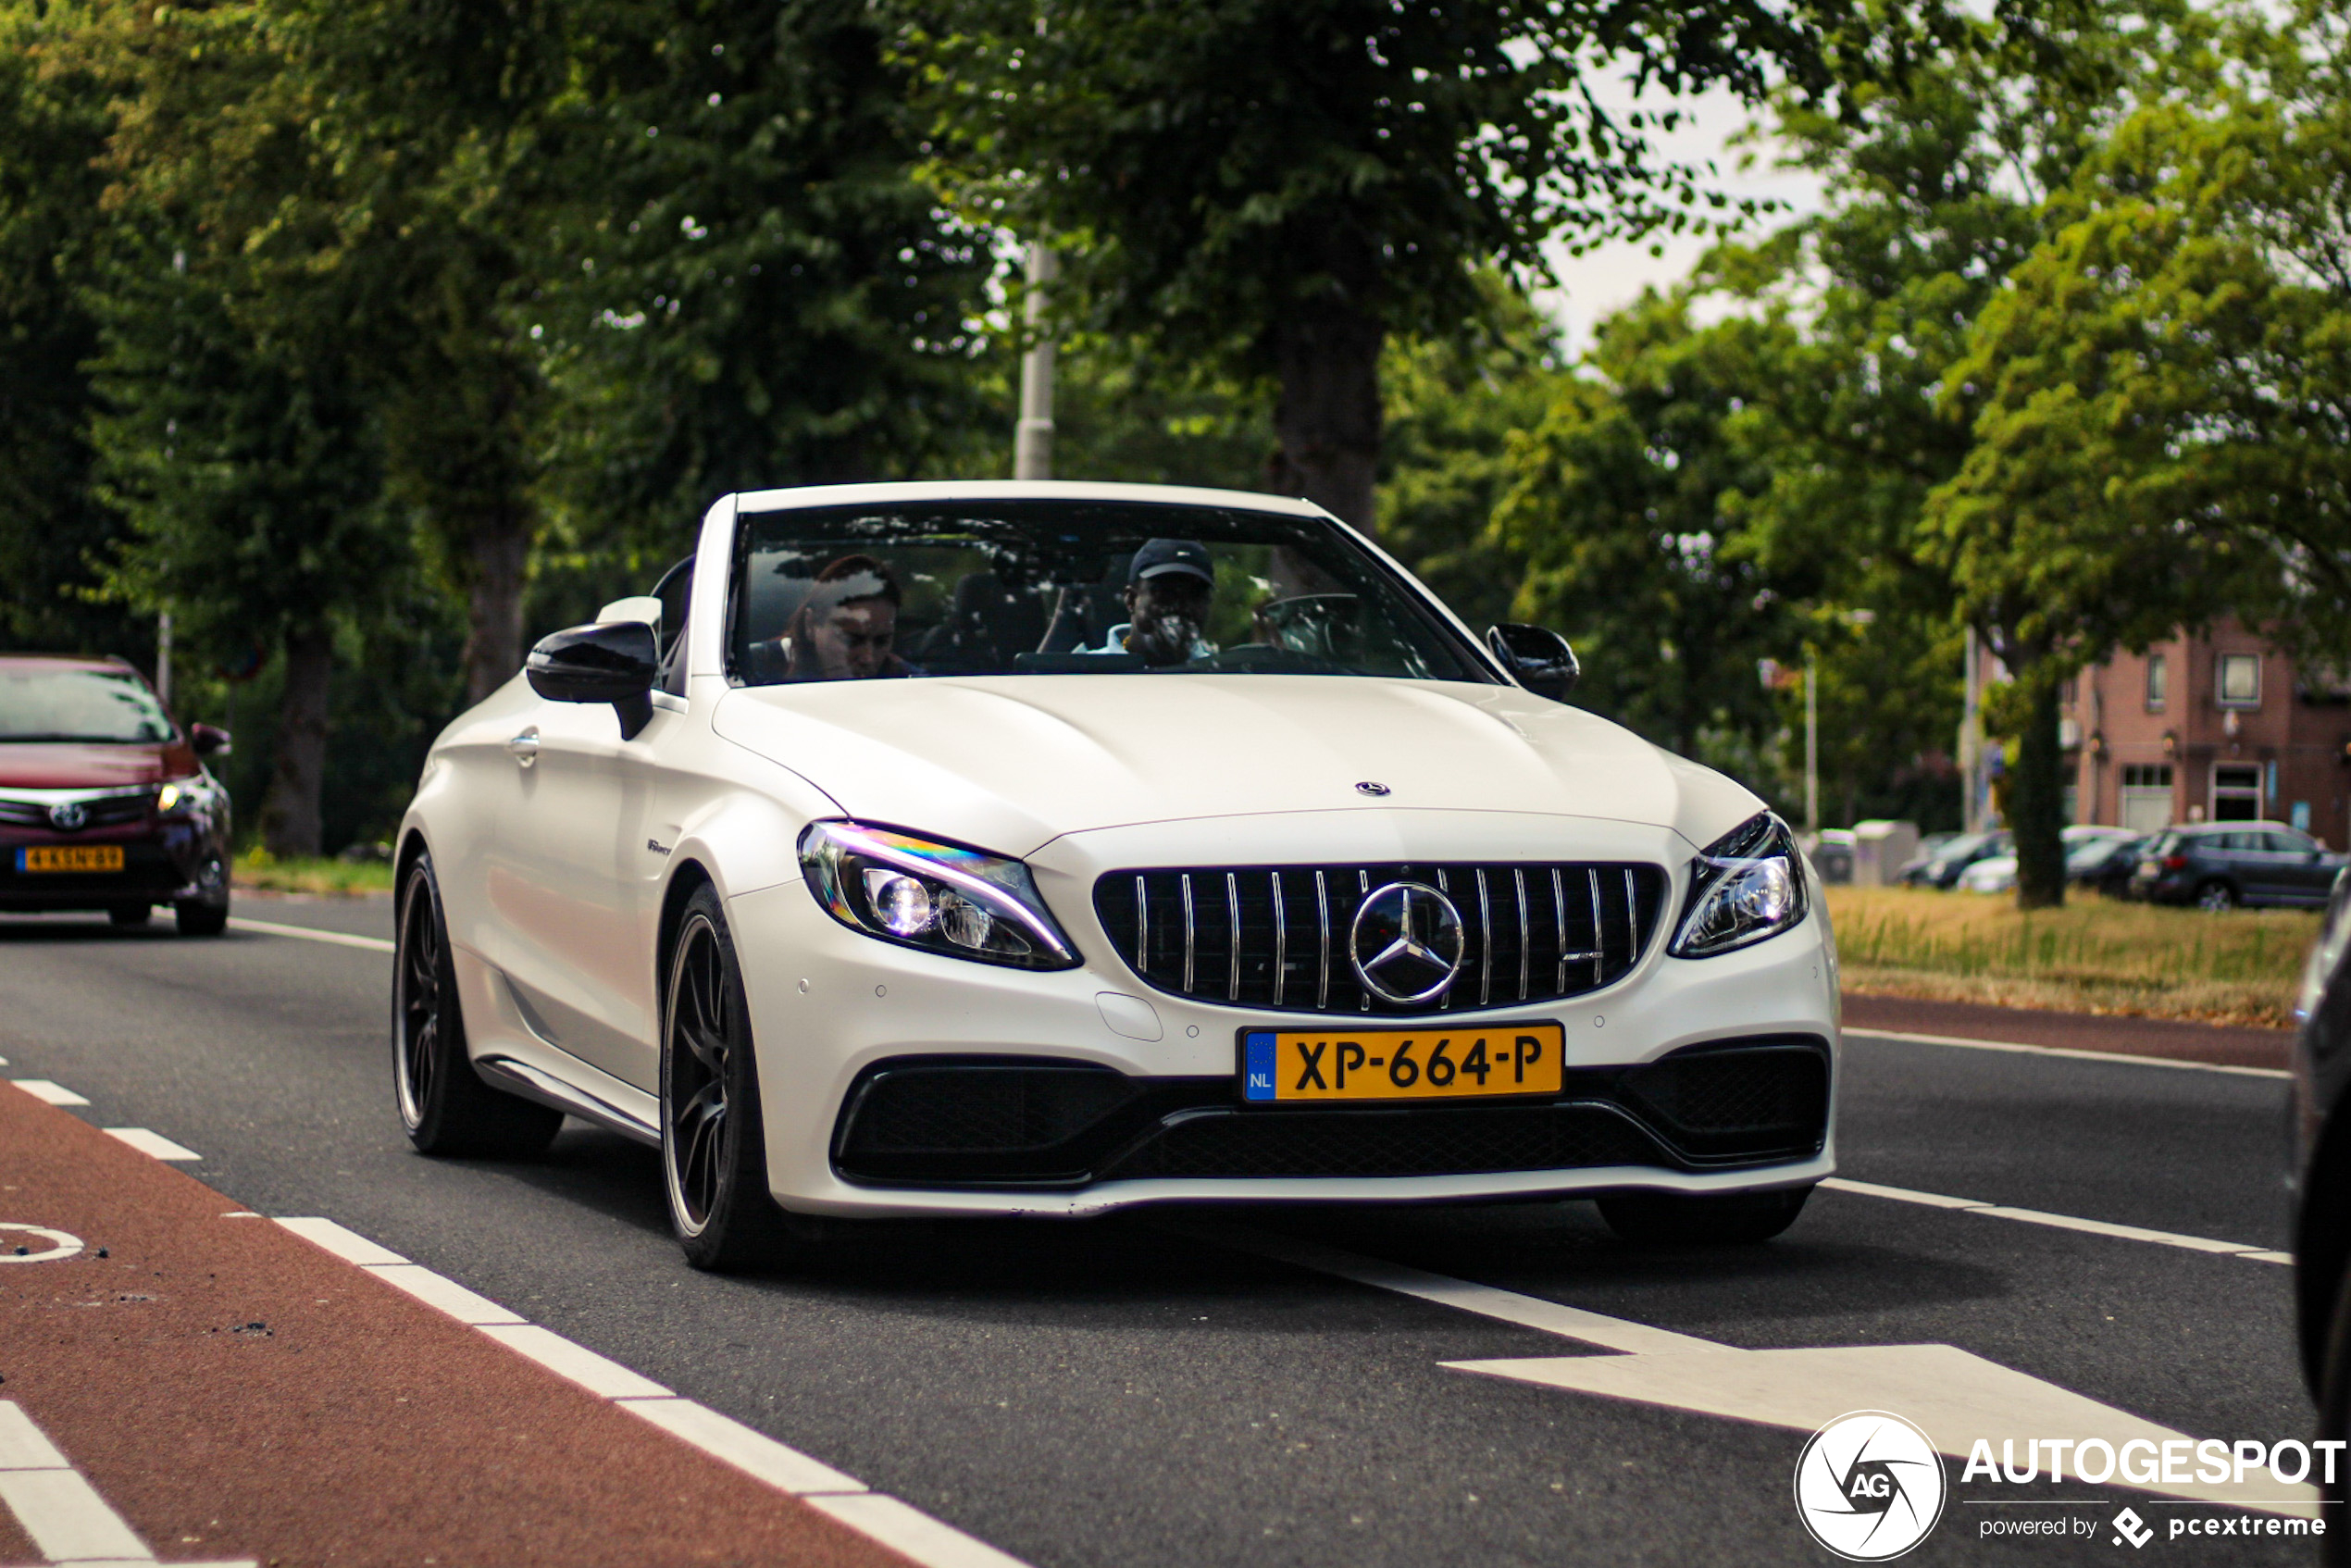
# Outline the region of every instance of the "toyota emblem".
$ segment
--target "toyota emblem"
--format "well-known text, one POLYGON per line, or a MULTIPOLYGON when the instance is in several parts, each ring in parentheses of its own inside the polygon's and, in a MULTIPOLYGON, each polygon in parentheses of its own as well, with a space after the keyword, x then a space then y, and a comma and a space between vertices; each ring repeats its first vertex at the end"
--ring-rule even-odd
POLYGON ((1445 993, 1460 972, 1466 959, 1465 930, 1458 911, 1443 891, 1422 883, 1399 880, 1372 890, 1356 912, 1350 932, 1350 961, 1359 979, 1371 993, 1393 1004, 1426 1002, 1445 993))
POLYGON ((69 801, 52 805, 48 814, 53 827, 61 831, 77 831, 86 824, 88 814, 85 804, 77 801, 69 801))

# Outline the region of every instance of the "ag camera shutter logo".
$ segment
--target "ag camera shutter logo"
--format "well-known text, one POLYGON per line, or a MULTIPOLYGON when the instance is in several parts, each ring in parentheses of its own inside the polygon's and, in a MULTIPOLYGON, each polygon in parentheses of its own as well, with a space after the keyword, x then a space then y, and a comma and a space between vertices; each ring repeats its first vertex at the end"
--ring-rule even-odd
POLYGON ((1940 1454, 1922 1429, 1902 1417, 1883 1412, 1860 1411, 1842 1415, 1818 1430, 1802 1450, 1796 1470, 1794 1490, 1798 1517, 1816 1542, 1835 1555, 1852 1562, 1876 1562, 1901 1556, 1920 1542, 1936 1524, 1947 1500, 1947 1479, 1940 1454))

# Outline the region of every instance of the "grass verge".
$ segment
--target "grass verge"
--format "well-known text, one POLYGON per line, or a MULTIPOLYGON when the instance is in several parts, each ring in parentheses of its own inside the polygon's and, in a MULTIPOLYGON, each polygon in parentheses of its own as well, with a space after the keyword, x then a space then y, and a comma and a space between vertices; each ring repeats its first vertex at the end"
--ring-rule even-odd
POLYGON ((1829 888, 1825 898, 1838 942, 1844 989, 1849 992, 2271 1027, 2288 1027, 2305 957, 2319 930, 2318 911, 2242 911, 2221 914, 2103 900, 2071 891, 2063 909, 2021 913, 2010 898, 1907 889, 1829 888))
POLYGON ((392 891, 394 868, 388 863, 374 861, 346 861, 324 858, 277 858, 255 847, 231 862, 231 884, 237 890, 337 895, 359 895, 392 891))

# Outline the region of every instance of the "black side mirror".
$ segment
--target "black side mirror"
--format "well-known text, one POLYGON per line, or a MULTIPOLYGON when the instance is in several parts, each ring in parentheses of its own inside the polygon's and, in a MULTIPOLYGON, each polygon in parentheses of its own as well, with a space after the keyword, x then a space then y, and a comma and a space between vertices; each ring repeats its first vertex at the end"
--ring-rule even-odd
POLYGON ((1489 650, 1523 689, 1556 701, 1562 701, 1580 678, 1580 664, 1567 641, 1552 630, 1536 626, 1507 623, 1492 627, 1486 637, 1489 650))
POLYGON ((649 694, 658 670, 658 650, 653 628, 644 622, 629 621, 580 626, 552 633, 533 646, 525 670, 532 691, 549 701, 574 703, 609 703, 616 709, 623 740, 631 739, 650 722, 653 709, 649 694))
POLYGON ((202 723, 193 723, 189 728, 189 742, 192 750, 200 758, 230 754, 231 748, 231 737, 230 731, 202 723))

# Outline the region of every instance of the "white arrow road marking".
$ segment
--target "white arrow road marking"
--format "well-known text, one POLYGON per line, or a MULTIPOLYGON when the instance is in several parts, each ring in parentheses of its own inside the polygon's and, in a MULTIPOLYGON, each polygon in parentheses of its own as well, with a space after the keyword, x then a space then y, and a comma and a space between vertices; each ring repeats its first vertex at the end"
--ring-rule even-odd
MULTIPOLYGON (((156 1563, 155 1553, 64 1456, 15 1401, 0 1400, 0 1500, 13 1512, 46 1563, 156 1563)), ((180 1568, 255 1568, 250 1559, 242 1562, 176 1565, 180 1568)))
MULTIPOLYGON (((1449 1363, 1450 1368, 1572 1390, 1810 1432, 1853 1409, 1880 1409, 1902 1414, 1926 1431, 1942 1452, 1965 1460, 1977 1438, 1989 1439, 1996 1456, 2006 1438, 2021 1464, 2028 1438, 2104 1439, 2118 1452, 2131 1439, 2155 1444, 2154 1462, 2159 1462, 2162 1443, 2185 1441, 2183 1435, 1947 1344, 1897 1346, 1718 1351, 1711 1354, 1636 1354, 1449 1363)), ((2167 1496, 2304 1517, 2320 1516, 2315 1487, 2274 1483, 2264 1472, 2244 1483, 2135 1483, 2113 1475, 2107 1483, 2167 1496)), ((2190 1447, 2182 1468, 2192 1476, 2196 1463, 2190 1447)))
MULTIPOLYGON (((1444 1363, 1450 1369, 1810 1432, 1857 1408, 1884 1410, 1905 1415, 1928 1432, 1941 1451, 1964 1460, 1977 1437, 2014 1441, 2021 1463, 2029 1438, 2103 1438, 2119 1453, 2123 1442, 2142 1438, 2158 1446, 2185 1436, 1964 1350, 1940 1344, 1748 1350, 1317 1244, 1230 1225, 1191 1221, 1165 1227, 1213 1243, 1600 1347, 1614 1354, 1444 1363)), ((2318 1492, 2313 1486, 2279 1484, 2263 1475, 2244 1483, 2135 1483, 2115 1475, 2103 1483, 2161 1495, 2302 1517, 2319 1517, 2318 1492)), ((2184 1468, 2192 1475, 2196 1463, 2191 1447, 2184 1468)))

